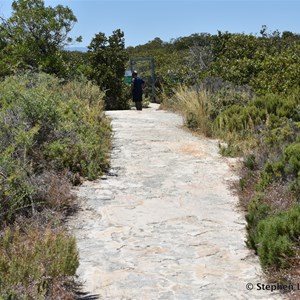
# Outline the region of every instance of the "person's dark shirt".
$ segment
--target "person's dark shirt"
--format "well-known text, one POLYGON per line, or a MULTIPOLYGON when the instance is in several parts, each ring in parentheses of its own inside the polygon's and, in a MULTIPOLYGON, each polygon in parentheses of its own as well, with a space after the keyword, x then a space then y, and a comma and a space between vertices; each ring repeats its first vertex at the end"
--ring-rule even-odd
POLYGON ((133 79, 133 87, 132 91, 133 101, 142 101, 143 88, 144 80, 138 77, 134 78, 133 79))

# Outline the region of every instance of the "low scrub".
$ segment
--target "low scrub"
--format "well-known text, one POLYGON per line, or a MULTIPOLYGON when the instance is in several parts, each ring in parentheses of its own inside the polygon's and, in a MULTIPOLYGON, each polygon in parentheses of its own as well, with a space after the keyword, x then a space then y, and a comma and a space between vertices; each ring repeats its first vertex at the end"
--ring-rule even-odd
POLYGON ((64 217, 76 208, 75 197, 71 191, 72 184, 80 184, 82 178, 93 179, 100 175, 108 168, 111 132, 110 122, 104 116, 103 92, 89 82, 63 82, 57 78, 46 74, 27 73, 27 74, 8 77, 0 83, 0 250, 0 299, 74 299, 76 287, 74 277, 78 264, 78 253, 75 240, 66 233, 62 226, 64 217))
POLYGON ((295 92, 288 96, 269 94, 253 98, 248 103, 231 105, 220 113, 215 119, 213 127, 217 137, 222 137, 231 147, 235 147, 243 153, 247 153, 249 150, 260 149, 261 154, 263 148, 265 152, 264 156, 268 156, 271 148, 275 150, 275 147, 282 148, 282 142, 290 142, 295 139, 297 129, 300 116, 299 111, 300 104, 299 99, 299 93, 295 92))
POLYGON ((44 228, 31 222, 23 222, 12 227, 5 227, 2 232, 0 239, 0 299, 69 299, 73 299, 73 291, 69 288, 72 284, 74 276, 79 263, 75 239, 71 237, 61 228, 52 228, 48 226, 44 228))
MULTIPOLYGON (((257 118, 252 130, 248 130, 249 136, 255 138, 256 144, 245 152, 244 167, 242 171, 239 190, 241 203, 246 210, 247 230, 248 237, 247 242, 248 246, 256 251, 264 269, 281 281, 297 284, 299 274, 294 272, 294 264, 298 265, 298 260, 300 248, 299 240, 300 232, 299 204, 300 186, 300 168, 299 135, 300 131, 299 120, 299 108, 300 102, 299 91, 295 92, 289 95, 282 95, 268 94, 264 96, 257 97, 246 106, 238 108, 240 112, 236 114, 235 118, 245 115, 251 116, 248 109, 255 110, 257 118)), ((242 132, 241 128, 227 126, 226 130, 234 130, 238 133, 242 132)), ((233 117, 229 115, 230 109, 223 112, 230 117, 228 122, 234 124, 233 117)))
POLYGON ((248 225, 248 244, 258 253, 261 263, 264 268, 270 267, 278 269, 290 267, 289 258, 298 254, 300 250, 299 238, 300 234, 300 206, 298 205, 292 207, 288 210, 283 212, 273 213, 267 205, 253 201, 250 204, 247 217, 248 225))
POLYGON ((49 171, 59 174, 66 174, 73 183, 80 183, 79 177, 93 179, 100 175, 108 166, 108 154, 110 146, 110 139, 111 131, 109 123, 103 115, 103 93, 95 86, 88 82, 70 82, 65 84, 50 75, 29 73, 25 75, 9 77, 0 84, 0 169, 1 221, 11 221, 16 213, 32 211, 44 205, 47 195, 41 196, 41 191, 37 183, 43 181, 47 176, 42 174, 49 171))
MULTIPOLYGON (((182 86, 177 87, 173 92, 171 97, 164 96, 162 106, 172 110, 181 112, 183 114, 186 126, 192 130, 208 136, 217 136, 217 130, 227 121, 221 119, 223 116, 219 117, 226 109, 234 107, 243 106, 251 100, 251 94, 249 90, 235 87, 225 82, 218 80, 218 86, 212 90, 211 85, 218 79, 211 79, 208 85, 205 81, 202 85, 191 88, 182 86)), ((228 130, 225 127, 222 133, 228 130)))

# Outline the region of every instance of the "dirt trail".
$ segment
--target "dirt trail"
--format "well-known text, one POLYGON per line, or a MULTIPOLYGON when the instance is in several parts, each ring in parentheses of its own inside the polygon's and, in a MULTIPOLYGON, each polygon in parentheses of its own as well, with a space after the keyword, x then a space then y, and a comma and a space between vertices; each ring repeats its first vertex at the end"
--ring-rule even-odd
POLYGON ((261 270, 257 259, 245 246, 245 224, 244 217, 236 208, 238 200, 229 190, 228 182, 236 178, 230 167, 230 160, 221 157, 218 153, 217 141, 199 139, 181 128, 182 120, 180 116, 157 109, 158 105, 152 104, 151 108, 141 111, 113 111, 106 114, 112 118, 114 134, 111 172, 94 183, 87 182, 78 189, 78 195, 83 198, 81 210, 69 222, 72 232, 77 238, 80 255, 79 277, 84 283, 84 290, 91 295, 98 295, 100 299, 134 299, 138 300, 175 299, 189 300, 206 299, 282 299, 274 292, 259 290, 257 284, 267 282, 261 277, 261 270), (246 287, 247 283, 253 284, 253 289, 249 291, 246 287))

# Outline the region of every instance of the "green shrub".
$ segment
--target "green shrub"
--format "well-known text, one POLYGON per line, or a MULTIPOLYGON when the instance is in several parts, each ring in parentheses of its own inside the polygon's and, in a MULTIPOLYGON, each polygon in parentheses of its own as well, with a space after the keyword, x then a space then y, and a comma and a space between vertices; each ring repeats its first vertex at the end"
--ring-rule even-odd
MULTIPOLYGON (((282 145, 293 142, 297 136, 299 131, 297 123, 299 116, 299 94, 296 92, 288 96, 269 94, 257 97, 250 101, 245 102, 243 106, 239 104, 234 104, 228 107, 219 114, 215 119, 213 128, 215 135, 220 137, 233 146, 240 143, 240 149, 245 150, 251 150, 251 148, 258 146, 258 152, 264 151, 269 153, 261 153, 264 155, 277 157, 282 155, 282 145)), ((258 156, 258 161, 261 159, 258 156)))
POLYGON ((13 160, 12 157, 15 151, 15 147, 12 145, 0 153, 0 170, 1 174, 0 181, 0 207, 1 211, 0 218, 0 226, 7 220, 14 221, 14 215, 23 211, 34 210, 35 206, 32 200, 32 196, 35 191, 35 187, 30 181, 27 173, 32 171, 30 165, 25 166, 28 168, 24 169, 22 161, 16 160, 18 159, 13 160))
POLYGON ((242 148, 239 146, 241 146, 235 135, 230 135, 229 133, 226 137, 226 140, 229 142, 225 143, 219 144, 219 152, 222 156, 229 157, 235 157, 240 156, 241 152, 242 154, 242 148))
POLYGON ((42 221, 37 224, 26 222, 20 224, 16 223, 22 215, 26 218, 31 216, 35 219, 52 219, 57 215, 63 215, 73 209, 75 196, 71 192, 70 180, 76 183, 79 175, 89 178, 96 178, 107 168, 111 133, 110 125, 103 112, 103 92, 89 82, 75 82, 63 83, 50 75, 29 73, 24 75, 8 77, 0 84, 0 225, 2 231, 0 237, 0 299, 75 299, 73 286, 75 273, 78 266, 78 256, 75 240, 69 236, 59 227, 60 223, 55 221, 56 227, 42 221), (5 227, 8 223, 12 227, 5 227))
POLYGON ((103 112, 104 103, 103 99, 104 93, 97 87, 88 82, 75 82, 63 83, 53 76, 42 74, 28 73, 23 75, 8 77, 0 84, 0 171, 2 175, 0 179, 0 186, 1 208, 0 222, 13 221, 14 214, 34 212, 36 208, 41 208, 44 202, 39 200, 36 194, 38 188, 33 179, 48 171, 63 172, 70 172, 93 180, 107 169, 109 155, 111 131, 110 125, 103 112))
POLYGON ((284 151, 284 157, 285 161, 287 164, 286 168, 287 172, 293 173, 296 177, 297 176, 300 170, 300 145, 297 141, 297 143, 293 143, 287 146, 284 151))
MULTIPOLYGON (((287 258, 292 256, 294 253, 293 248, 293 244, 287 236, 281 236, 283 235, 277 236, 272 230, 272 224, 264 226, 265 223, 262 222, 258 228, 259 232, 261 231, 262 236, 259 240, 258 253, 260 260, 263 267, 268 267, 285 268, 289 266, 287 258), (267 236, 268 233, 273 234, 273 236, 267 236)), ((275 228, 278 225, 274 224, 275 228)), ((275 221, 269 221, 270 223, 275 221)))
POLYGON ((254 106, 247 106, 243 107, 239 105, 233 105, 227 109, 223 112, 216 118, 215 125, 216 130, 218 130, 222 132, 226 132, 237 133, 243 137, 246 137, 254 133, 256 127, 262 123, 265 116, 265 113, 254 106))
POLYGON ((261 198, 264 196, 262 195, 257 194, 255 198, 250 202, 248 206, 248 210, 246 215, 247 227, 247 246, 253 249, 257 252, 257 246, 258 242, 257 233, 257 227, 259 222, 264 219, 271 213, 271 209, 270 206, 262 202, 261 198))
POLYGON ((284 268, 289 266, 288 258, 294 255, 296 247, 299 247, 300 225, 300 206, 297 205, 285 212, 279 213, 274 216, 270 216, 260 221, 257 226, 256 233, 256 247, 263 267, 269 267, 284 268))
POLYGON ((288 95, 284 95, 268 93, 263 96, 258 97, 250 104, 262 110, 266 110, 267 114, 277 116, 280 118, 286 117, 295 120, 293 121, 298 121, 299 117, 298 107, 299 103, 299 95, 297 91, 288 95))
MULTIPOLYGON (((289 181, 293 181, 297 182, 298 174, 300 167, 300 152, 299 144, 297 140, 299 135, 299 130, 295 123, 284 118, 281 118, 280 126, 273 123, 269 123, 267 128, 263 130, 258 145, 258 152, 257 150, 258 161, 260 161, 261 169, 260 179, 256 189, 261 191, 268 187, 270 183, 276 180, 289 181), (273 129, 266 129, 270 127, 273 129), (271 127, 275 126, 275 128, 271 127)), ((298 185, 294 185, 295 188, 298 185)))
MULTIPOLYGON (((268 187, 272 180, 273 176, 271 172, 264 171, 260 173, 260 177, 258 182, 256 186, 256 190, 260 192, 262 192, 268 187)), ((268 170, 269 166, 267 163, 267 168, 268 170)))
POLYGON ((256 167, 255 156, 254 154, 250 154, 246 156, 243 162, 244 166, 250 170, 254 170, 256 167))
POLYGON ((211 104, 210 115, 211 119, 214 120, 224 111, 228 108, 234 105, 243 106, 248 104, 252 98, 251 92, 249 88, 243 87, 236 87, 229 83, 225 82, 226 83, 222 83, 223 87, 218 91, 209 93, 209 100, 211 104))

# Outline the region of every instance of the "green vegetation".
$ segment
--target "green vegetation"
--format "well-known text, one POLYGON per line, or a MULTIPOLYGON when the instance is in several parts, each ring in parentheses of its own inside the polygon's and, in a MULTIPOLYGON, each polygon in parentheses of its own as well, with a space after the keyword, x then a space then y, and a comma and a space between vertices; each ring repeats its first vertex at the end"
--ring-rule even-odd
POLYGON ((80 184, 83 179, 93 180, 108 169, 111 133, 110 122, 104 116, 105 100, 105 93, 92 77, 92 70, 86 53, 66 53, 62 48, 72 40, 67 37, 76 19, 70 9, 59 5, 54 8, 44 6, 43 0, 19 0, 12 3, 13 14, 7 21, 1 18, 0 29, 0 259, 0 299, 75 299, 78 285, 74 278, 79 263, 78 252, 75 239, 68 234, 64 226, 66 216, 76 210, 76 197, 71 191, 72 185, 80 184))
POLYGON ((258 253, 261 263, 263 267, 286 268, 291 266, 291 260, 288 259, 299 254, 299 249, 298 240, 300 232, 300 206, 296 205, 284 212, 272 213, 270 207, 253 199, 249 206, 249 209, 247 217, 248 227, 248 245, 258 253))
POLYGON ((125 44, 124 33, 120 30, 115 30, 111 36, 107 38, 104 33, 100 33, 95 36, 88 47, 91 67, 90 78, 94 80, 105 93, 105 109, 129 109, 129 99, 130 95, 127 87, 123 81, 125 70, 125 65, 128 60, 127 54, 125 50, 125 44))
POLYGON ((103 99, 104 93, 96 86, 90 83, 72 81, 63 84, 55 77, 41 73, 26 73, 26 74, 7 77, 0 85, 0 145, 1 149, 0 156, 1 175, 0 182, 1 214, 0 219, 3 232, 0 239, 0 286, 5 288, 0 294, 4 298, 13 296, 21 300, 23 294, 32 296, 23 299, 37 299, 55 290, 54 286, 66 285, 71 275, 75 275, 78 259, 75 241, 64 232, 61 219, 75 204, 75 199, 70 190, 70 183, 79 184, 82 177, 93 179, 103 173, 108 167, 108 154, 110 147, 110 125, 102 114, 104 104, 103 99), (19 219, 25 216, 29 218, 46 213, 50 210, 55 214, 59 214, 57 228, 48 228, 53 217, 41 221, 48 229, 44 233, 41 224, 33 225, 19 219), (8 227, 3 224, 15 224, 8 227), (26 241, 32 241, 28 245, 26 241), (19 256, 20 251, 23 255, 19 256))
POLYGON ((3 198, 2 219, 10 221, 11 217, 21 208, 29 207, 33 209, 39 207, 39 199, 34 199, 36 187, 33 183, 33 177, 38 180, 38 175, 47 171, 64 172, 65 170, 86 178, 93 179, 100 175, 108 166, 108 158, 107 153, 110 145, 109 140, 110 134, 109 125, 101 115, 103 107, 103 93, 95 86, 88 83, 69 82, 61 86, 58 80, 49 74, 30 74, 8 77, 0 84, 1 94, 1 112, 0 116, 1 148, 0 160, 1 164, 1 172, 4 176, 1 194, 3 198))
MULTIPOLYGON (((0 76, 12 74, 17 70, 27 70, 29 65, 31 69, 40 70, 45 72, 62 76, 66 75, 66 66, 61 56, 61 49, 72 40, 68 35, 77 19, 69 8, 59 5, 54 8, 50 7, 45 7, 43 0, 19 0, 13 1, 12 8, 13 12, 11 17, 0 24, 0 76)), ((78 42, 81 38, 77 38, 78 42)))
MULTIPOLYGON (((241 205, 246 211, 248 245, 259 255, 262 266, 286 282, 297 283, 300 277, 292 270, 299 265, 299 245, 300 223, 299 219, 300 183, 300 35, 290 32, 271 32, 263 25, 259 36, 219 32, 215 35, 199 33, 165 42, 158 37, 144 45, 125 49, 124 33, 117 28, 109 38, 100 32, 92 39, 87 53, 67 52, 62 49, 72 40, 67 36, 77 19, 70 9, 62 6, 46 7, 43 0, 15 0, 12 6, 12 15, 8 20, 0 19, 0 252, 0 299, 53 299, 74 298, 74 275, 79 261, 74 239, 67 234, 63 226, 64 217, 75 207, 75 198, 71 191, 72 185, 81 183, 82 178, 93 180, 108 169, 111 131, 110 125, 104 114, 105 109, 130 109, 130 89, 122 82, 128 59, 136 57, 154 57, 156 66, 156 90, 162 107, 181 112, 188 128, 201 134, 220 139, 220 151, 223 155, 240 156, 243 160, 238 191, 241 205)), ((147 66, 143 61, 138 70, 148 76, 147 66)))

